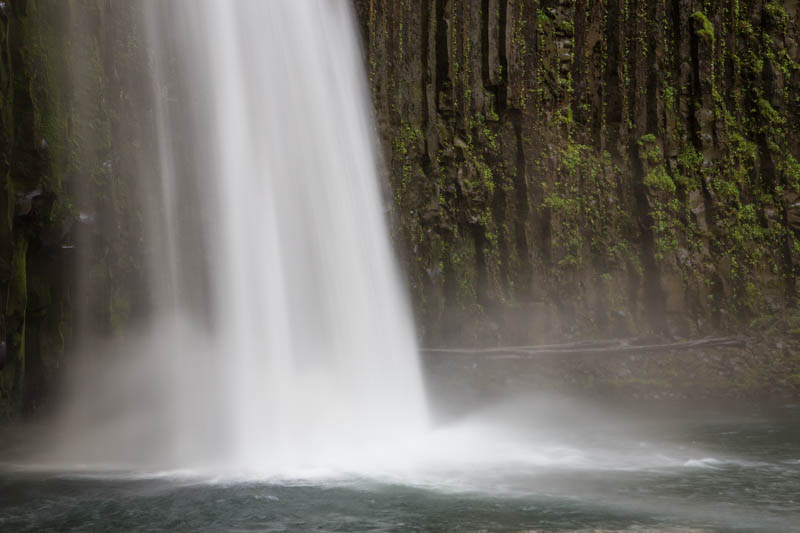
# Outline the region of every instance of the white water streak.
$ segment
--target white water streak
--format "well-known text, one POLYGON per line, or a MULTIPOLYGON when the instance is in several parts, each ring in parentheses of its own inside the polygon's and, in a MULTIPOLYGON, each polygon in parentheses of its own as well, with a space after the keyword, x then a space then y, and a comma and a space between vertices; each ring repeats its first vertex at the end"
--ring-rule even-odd
POLYGON ((156 192, 164 227, 151 223, 148 239, 156 253, 151 278, 178 284, 182 269, 200 256, 210 289, 209 328, 194 323, 180 290, 167 288, 178 304, 158 302, 158 332, 141 334, 122 343, 130 358, 98 378, 114 386, 82 388, 78 393, 106 406, 104 420, 84 410, 70 419, 68 433, 81 435, 78 456, 85 461, 178 467, 213 464, 225 469, 290 475, 299 469, 330 468, 357 471, 366 461, 372 467, 393 459, 392 448, 406 446, 425 430, 427 416, 412 324, 392 255, 379 192, 372 120, 357 32, 348 1, 182 1, 145 3, 145 21, 154 79, 154 110, 161 180, 156 192), (186 231, 178 206, 182 189, 198 188, 204 224, 204 250, 187 252, 179 244, 186 231), (193 169, 181 169, 174 140, 192 139, 193 169), (166 102, 173 75, 188 89, 173 102, 166 102), (194 132, 175 116, 191 116, 206 127, 194 132))

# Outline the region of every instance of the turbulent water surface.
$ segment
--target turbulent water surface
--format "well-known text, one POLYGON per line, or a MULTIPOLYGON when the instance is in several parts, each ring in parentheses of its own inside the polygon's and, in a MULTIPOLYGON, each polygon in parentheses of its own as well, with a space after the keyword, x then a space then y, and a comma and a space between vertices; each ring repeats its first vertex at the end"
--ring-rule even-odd
POLYGON ((779 532, 800 531, 800 406, 786 406, 771 410, 741 409, 734 415, 694 408, 667 415, 611 414, 561 402, 536 401, 541 409, 526 407, 527 416, 511 419, 504 410, 487 412, 482 417, 444 426, 425 443, 425 452, 398 462, 391 472, 365 474, 320 471, 301 478, 216 477, 212 475, 186 471, 140 473, 74 470, 68 472, 7 465, 0 477, 0 530, 79 529, 290 530, 521 530, 558 531, 590 528, 642 531, 762 531, 779 532), (560 418, 576 424, 568 430, 557 425, 560 418), (526 418, 533 427, 524 428, 526 418))

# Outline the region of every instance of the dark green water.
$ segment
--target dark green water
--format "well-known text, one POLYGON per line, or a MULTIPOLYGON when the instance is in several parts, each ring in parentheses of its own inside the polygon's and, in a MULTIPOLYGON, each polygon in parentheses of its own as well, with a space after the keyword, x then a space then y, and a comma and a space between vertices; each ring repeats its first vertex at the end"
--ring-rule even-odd
POLYGON ((635 440, 624 426, 606 421, 560 433, 568 453, 531 462, 492 460, 486 465, 463 459, 438 469, 432 468, 389 476, 338 475, 320 480, 218 480, 193 475, 67 472, 7 466, 0 476, 0 531, 122 530, 243 531, 321 530, 326 531, 378 531, 505 530, 570 531, 592 529, 624 531, 800 531, 800 406, 784 406, 772 409, 738 409, 734 414, 706 410, 680 411, 633 421, 647 440, 635 440))

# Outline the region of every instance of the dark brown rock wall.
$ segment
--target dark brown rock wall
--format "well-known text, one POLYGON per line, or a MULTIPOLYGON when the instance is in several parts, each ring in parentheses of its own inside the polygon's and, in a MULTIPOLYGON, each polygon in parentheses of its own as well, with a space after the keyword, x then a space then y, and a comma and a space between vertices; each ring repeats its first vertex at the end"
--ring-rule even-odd
POLYGON ((800 326, 795 309, 799 261, 800 148, 798 138, 800 98, 799 11, 797 1, 709 2, 678 0, 435 0, 355 0, 364 35, 371 86, 388 175, 394 195, 394 237, 408 275, 421 333, 428 344, 542 342, 572 336, 641 335, 693 335, 781 323, 788 330, 800 326))
POLYGON ((51 386, 78 331, 85 335, 105 335, 129 323, 145 305, 137 288, 142 271, 141 222, 134 198, 139 172, 137 155, 152 137, 144 130, 149 110, 144 103, 151 90, 133 3, 98 0, 7 0, 0 3, 0 103, 2 107, 0 134, 0 373, 0 418, 20 412, 34 412, 51 386))

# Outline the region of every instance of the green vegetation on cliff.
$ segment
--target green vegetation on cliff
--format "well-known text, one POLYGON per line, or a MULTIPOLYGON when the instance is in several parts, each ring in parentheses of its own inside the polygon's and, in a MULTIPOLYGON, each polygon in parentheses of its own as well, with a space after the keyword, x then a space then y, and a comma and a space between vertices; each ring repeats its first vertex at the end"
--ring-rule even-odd
POLYGON ((408 0, 356 0, 356 7, 364 29, 373 97, 395 199, 395 240, 403 255, 426 342, 518 343, 584 335, 694 335, 743 328, 763 317, 796 314, 800 254, 798 164, 800 157, 800 57, 797 2, 714 2, 609 0, 438 0, 422 7, 408 0))

